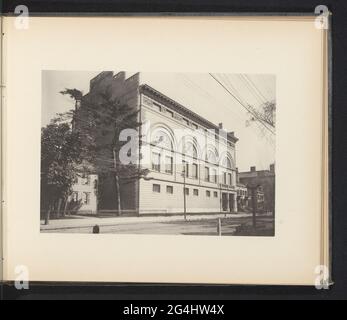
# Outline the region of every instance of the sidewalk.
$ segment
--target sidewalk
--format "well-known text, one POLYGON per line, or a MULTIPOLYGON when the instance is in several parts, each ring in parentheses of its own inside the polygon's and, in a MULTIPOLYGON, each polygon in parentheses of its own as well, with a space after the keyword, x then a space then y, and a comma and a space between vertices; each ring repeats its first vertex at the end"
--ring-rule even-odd
MULTIPOLYGON (((96 225, 103 226, 115 226, 121 224, 143 223, 184 221, 184 215, 176 215, 174 216, 152 216, 148 217, 144 216, 136 217, 95 217, 75 216, 71 216, 71 219, 63 219, 51 220, 49 225, 44 225, 44 221, 41 219, 41 230, 49 230, 68 229, 86 227, 92 227, 96 225)), ((193 221, 215 219, 221 218, 225 218, 225 213, 207 214, 201 215, 192 213, 194 214, 187 214, 187 221, 193 221)), ((237 214, 233 214, 227 213, 226 218, 240 218, 252 216, 252 214, 241 213, 237 214)))

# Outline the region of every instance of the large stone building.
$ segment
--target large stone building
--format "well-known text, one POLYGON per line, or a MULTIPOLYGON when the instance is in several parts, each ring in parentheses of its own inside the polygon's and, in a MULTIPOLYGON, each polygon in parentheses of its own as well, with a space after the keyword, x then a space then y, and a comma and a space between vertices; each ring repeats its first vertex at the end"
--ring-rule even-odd
MULTIPOLYGON (((121 72, 115 75, 111 72, 103 72, 90 81, 90 92, 82 98, 81 109, 85 101, 90 105, 97 103, 99 94, 108 89, 114 98, 138 111, 139 120, 143 125, 139 131, 141 137, 139 147, 141 156, 136 164, 142 168, 146 168, 150 171, 145 179, 140 179, 132 183, 120 183, 122 211, 141 215, 156 214, 195 213, 237 212, 236 165, 235 145, 238 140, 232 132, 224 131, 222 123, 217 126, 146 84, 140 84, 139 73, 127 79, 125 73, 121 72)), ((98 189, 99 200, 98 207, 101 212, 117 212, 117 202, 112 175, 105 178, 99 178, 98 189)))

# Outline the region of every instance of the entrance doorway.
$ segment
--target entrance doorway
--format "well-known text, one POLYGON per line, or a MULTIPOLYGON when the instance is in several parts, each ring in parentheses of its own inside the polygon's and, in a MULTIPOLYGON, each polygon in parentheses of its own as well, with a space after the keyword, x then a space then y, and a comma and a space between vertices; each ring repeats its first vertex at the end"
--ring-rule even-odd
POLYGON ((222 193, 222 209, 223 211, 227 211, 228 209, 228 197, 227 193, 222 193))
POLYGON ((230 212, 234 212, 235 196, 234 194, 229 194, 229 210, 230 212))

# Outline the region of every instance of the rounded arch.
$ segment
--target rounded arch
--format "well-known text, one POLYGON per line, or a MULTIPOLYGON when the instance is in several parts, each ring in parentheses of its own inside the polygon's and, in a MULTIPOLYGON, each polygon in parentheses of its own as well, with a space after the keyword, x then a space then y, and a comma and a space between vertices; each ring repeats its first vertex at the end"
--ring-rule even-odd
POLYGON ((220 163, 219 161, 220 166, 230 169, 234 169, 235 167, 235 163, 233 158, 230 152, 224 152, 220 157, 220 163))
POLYGON ((180 150, 184 156, 185 155, 186 155, 196 159, 200 159, 201 157, 201 149, 198 143, 197 144, 197 140, 194 136, 188 135, 184 135, 181 140, 180 143, 180 150))
POLYGON ((204 159, 208 162, 214 164, 219 164, 219 155, 218 151, 214 145, 209 144, 207 145, 206 145, 203 151, 203 159, 204 159))
POLYGON ((186 155, 196 159, 198 158, 198 153, 196 145, 193 142, 189 141, 187 142, 185 142, 183 151, 184 155, 186 155))
POLYGON ((175 151, 177 150, 177 146, 175 137, 173 131, 166 125, 162 123, 158 123, 151 127, 150 135, 150 143, 155 146, 171 150, 171 151, 175 151))

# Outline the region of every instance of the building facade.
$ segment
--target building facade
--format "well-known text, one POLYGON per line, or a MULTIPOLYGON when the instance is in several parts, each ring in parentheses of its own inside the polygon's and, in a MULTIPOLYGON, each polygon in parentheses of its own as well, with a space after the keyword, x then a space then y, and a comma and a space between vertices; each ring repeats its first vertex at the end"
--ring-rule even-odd
MULTIPOLYGON (((123 71, 115 75, 111 72, 104 72, 91 80, 90 91, 82 100, 81 109, 85 100, 90 105, 97 100, 98 95, 107 89, 112 92, 113 97, 137 110, 139 120, 143 124, 138 130, 141 137, 138 148, 140 156, 136 163, 139 167, 149 170, 149 174, 143 179, 130 183, 120 185, 122 211, 142 215, 188 213, 202 213, 237 212, 236 165, 235 161, 236 155, 235 146, 238 140, 232 132, 227 132, 221 123, 217 126, 146 84, 140 84, 139 73, 127 79, 123 71)), ((99 202, 98 206, 100 211, 114 212, 117 207, 117 200, 115 196, 114 184, 111 177, 100 178, 98 186, 99 202)))
POLYGON ((238 209, 240 212, 244 212, 248 210, 249 205, 248 204, 248 190, 246 186, 245 185, 238 182, 236 187, 237 189, 237 199, 238 209))
POLYGON ((77 178, 75 183, 72 188, 73 192, 69 200, 69 211, 73 213, 74 211, 79 213, 86 214, 91 214, 93 215, 97 213, 97 190, 98 178, 96 174, 91 174, 83 176, 77 178))
MULTIPOLYGON (((257 170, 254 166, 250 168, 250 171, 238 173, 239 182, 246 186, 254 186, 259 185, 257 198, 259 208, 265 211, 274 213, 275 209, 275 165, 271 163, 269 170, 257 170)), ((248 204, 252 205, 251 204, 251 193, 248 189, 248 204)))
POLYGON ((148 124, 145 134, 148 140, 141 153, 147 155, 142 166, 150 170, 150 176, 153 180, 140 180, 139 192, 140 190, 139 209, 140 214, 150 214, 154 212, 163 213, 183 213, 186 206, 186 211, 191 213, 208 212, 237 212, 237 206, 235 152, 235 144, 237 140, 233 133, 224 131, 222 124, 216 126, 147 85, 142 85, 140 89, 141 120, 148 124))

